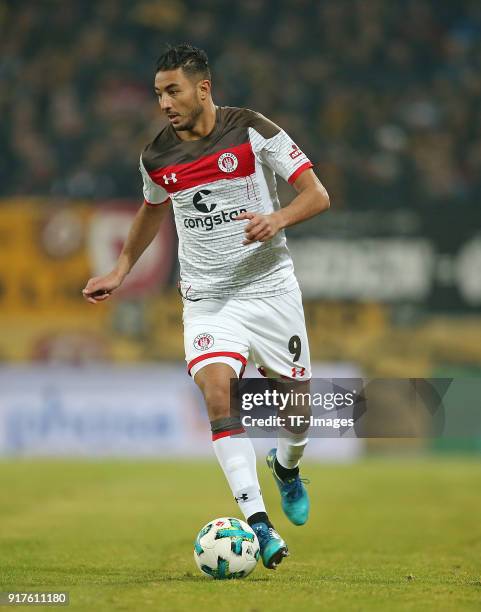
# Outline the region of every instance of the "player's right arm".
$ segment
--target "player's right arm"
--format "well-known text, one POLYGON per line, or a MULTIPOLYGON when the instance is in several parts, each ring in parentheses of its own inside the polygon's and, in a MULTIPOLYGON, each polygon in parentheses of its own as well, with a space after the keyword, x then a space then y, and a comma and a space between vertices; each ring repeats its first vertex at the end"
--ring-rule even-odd
POLYGON ((85 299, 90 303, 94 304, 106 300, 121 284, 142 254, 150 244, 158 232, 163 218, 168 207, 169 198, 167 192, 161 187, 152 181, 140 159, 140 168, 143 178, 144 203, 137 212, 116 265, 112 271, 106 275, 91 278, 82 292, 85 299))

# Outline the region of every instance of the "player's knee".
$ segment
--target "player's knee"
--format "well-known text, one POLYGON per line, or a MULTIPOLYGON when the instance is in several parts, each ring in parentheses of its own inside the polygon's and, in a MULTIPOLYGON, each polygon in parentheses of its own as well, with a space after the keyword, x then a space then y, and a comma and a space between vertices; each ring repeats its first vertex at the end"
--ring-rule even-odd
POLYGON ((211 421, 221 418, 228 417, 230 413, 230 398, 228 389, 214 385, 212 385, 203 390, 203 391, 209 417, 211 421))
POLYGON ((195 376, 195 381, 202 391, 206 405, 210 421, 222 418, 228 417, 230 413, 230 380, 232 376, 232 371, 230 366, 220 363, 217 363, 208 365, 200 370, 195 376))

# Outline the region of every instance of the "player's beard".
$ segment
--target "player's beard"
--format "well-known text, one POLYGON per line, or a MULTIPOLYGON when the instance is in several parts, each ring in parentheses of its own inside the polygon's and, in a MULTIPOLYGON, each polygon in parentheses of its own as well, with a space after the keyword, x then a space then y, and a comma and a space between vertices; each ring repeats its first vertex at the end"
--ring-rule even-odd
POLYGON ((177 126, 172 126, 175 131, 190 131, 194 128, 197 121, 199 117, 203 112, 203 108, 201 104, 197 103, 195 107, 192 110, 189 115, 184 122, 177 126))

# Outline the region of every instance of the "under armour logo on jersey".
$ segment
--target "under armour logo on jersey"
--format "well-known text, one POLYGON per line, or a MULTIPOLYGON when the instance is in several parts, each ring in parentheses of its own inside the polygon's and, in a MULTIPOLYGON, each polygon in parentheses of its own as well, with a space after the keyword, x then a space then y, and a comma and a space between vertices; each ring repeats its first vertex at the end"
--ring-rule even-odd
POLYGON ((176 173, 171 173, 170 176, 168 176, 164 174, 162 178, 163 178, 165 184, 169 184, 169 182, 177 183, 176 173))
POLYGON ((292 378, 302 377, 304 376, 306 371, 304 367, 299 368, 293 367, 292 368, 292 378))

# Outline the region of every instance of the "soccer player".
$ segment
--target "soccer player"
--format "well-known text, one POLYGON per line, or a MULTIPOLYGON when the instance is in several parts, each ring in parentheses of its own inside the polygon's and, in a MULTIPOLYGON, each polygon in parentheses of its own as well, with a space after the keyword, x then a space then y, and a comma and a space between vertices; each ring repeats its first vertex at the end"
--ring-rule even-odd
MULTIPOLYGON (((168 208, 173 206, 178 237, 181 278, 179 287, 183 300, 184 343, 188 371, 202 391, 211 425, 214 451, 242 512, 257 535, 265 568, 275 568, 288 553, 287 546, 269 520, 258 483, 255 451, 238 418, 230 416, 230 378, 241 377, 249 356, 264 376, 308 381, 310 377, 310 356, 300 291, 286 243, 284 228, 306 220, 328 209, 329 199, 326 191, 312 170, 312 164, 301 150, 282 129, 260 114, 249 109, 215 106, 211 93, 211 76, 206 53, 188 44, 168 48, 158 60, 155 77, 155 93, 168 123, 143 151, 140 160, 144 201, 137 213, 115 268, 107 275, 90 279, 82 293, 88 302, 95 304, 107 299, 119 286, 157 233, 168 208), (281 208, 277 197, 275 173, 292 184, 298 193, 288 206, 281 208)), ((307 443, 306 432, 284 432, 266 458, 280 491, 283 510, 292 523, 300 526, 308 520, 309 498, 299 475, 299 463, 307 443)))

